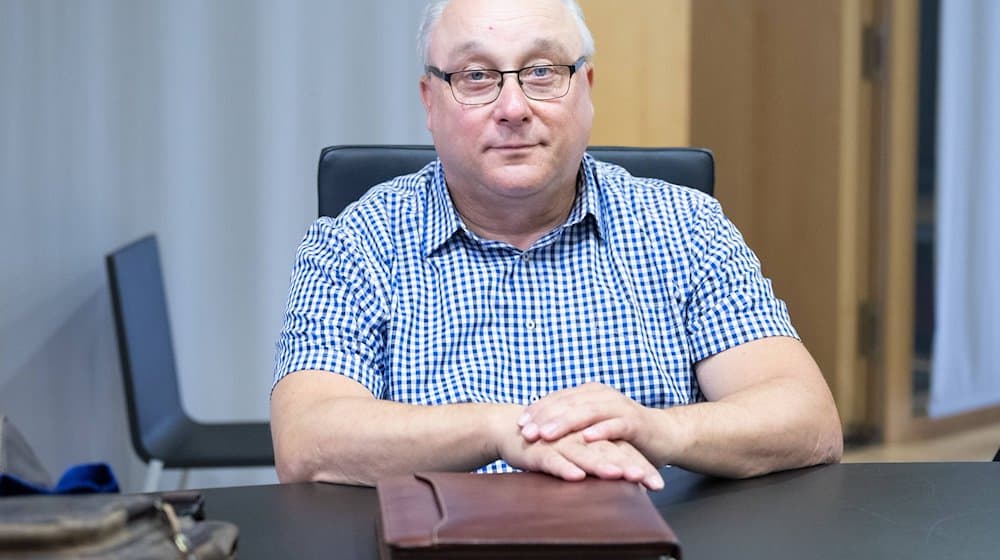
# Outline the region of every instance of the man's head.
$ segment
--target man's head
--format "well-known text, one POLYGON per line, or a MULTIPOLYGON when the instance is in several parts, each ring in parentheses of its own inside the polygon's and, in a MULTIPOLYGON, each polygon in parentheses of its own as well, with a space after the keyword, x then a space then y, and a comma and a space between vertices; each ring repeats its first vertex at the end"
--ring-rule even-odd
MULTIPOLYGON (((589 139, 594 114, 589 92, 594 70, 585 62, 578 70, 558 69, 570 74, 564 95, 542 101, 528 97, 519 85, 519 75, 505 72, 500 90, 494 86, 492 91, 500 95, 490 103, 462 104, 470 100, 452 89, 453 72, 488 69, 505 71, 545 65, 568 65, 593 54, 593 41, 577 4, 571 0, 453 0, 430 5, 420 32, 421 51, 426 65, 441 70, 435 75, 428 73, 421 78, 421 94, 427 113, 427 123, 444 166, 451 193, 482 200, 510 199, 557 193, 573 187, 580 162, 589 139)), ((479 73, 471 75, 475 81, 482 77, 479 73)), ((548 97, 533 92, 532 97, 548 97)))
MULTIPOLYGON (((429 51, 430 33, 432 29, 440 19, 445 8, 453 0, 438 0, 429 4, 424 11, 424 16, 418 32, 418 51, 421 56, 421 62, 424 67, 430 64, 429 51)), ((562 0, 562 2, 570 12, 584 46, 582 55, 589 59, 593 56, 595 49, 593 37, 586 23, 582 10, 576 0, 562 0)))

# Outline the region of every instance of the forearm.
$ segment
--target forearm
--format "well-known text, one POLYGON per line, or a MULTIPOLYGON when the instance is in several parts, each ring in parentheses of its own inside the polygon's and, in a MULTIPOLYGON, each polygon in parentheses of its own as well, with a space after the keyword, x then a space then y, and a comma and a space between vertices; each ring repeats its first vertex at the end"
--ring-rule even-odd
POLYGON ((838 416, 831 398, 812 387, 803 387, 800 378, 777 378, 717 401, 650 411, 650 438, 640 446, 658 465, 671 464, 692 470, 730 477, 748 477, 774 471, 839 461, 842 453, 842 435, 838 416), (800 397, 791 400, 790 394, 800 397))
POLYGON ((361 386, 337 374, 304 372, 290 376, 279 383, 271 397, 272 431, 275 449, 276 468, 281 482, 309 480, 371 485, 383 476, 425 470, 473 470, 498 458, 498 439, 508 432, 516 434, 516 418, 522 408, 514 405, 486 404, 463 404, 432 406, 418 406, 375 399, 361 386))

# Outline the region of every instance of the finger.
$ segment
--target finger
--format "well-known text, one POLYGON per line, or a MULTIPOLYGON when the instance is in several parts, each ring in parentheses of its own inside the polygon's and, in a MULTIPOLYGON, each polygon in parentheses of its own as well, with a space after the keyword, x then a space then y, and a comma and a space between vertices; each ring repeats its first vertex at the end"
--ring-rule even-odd
POLYGON ((646 477, 643 481, 643 485, 650 490, 655 491, 660 491, 665 487, 665 483, 661 475, 657 472, 652 475, 646 477))
POLYGON ((533 443, 537 441, 541 437, 538 425, 534 423, 530 422, 521 429, 521 434, 524 439, 528 442, 533 443))
POLYGON ((544 455, 541 459, 540 464, 540 470, 561 478, 568 481, 576 481, 584 479, 588 473, 579 466, 562 455, 554 449, 548 446, 544 450, 544 455))
POLYGON ((594 395, 607 391, 618 392, 609 387, 596 383, 591 382, 575 387, 561 390, 550 393, 530 404, 526 408, 524 414, 518 419, 518 425, 523 426, 534 419, 539 424, 544 423, 545 419, 559 416, 568 409, 584 402, 588 398, 593 399, 594 395))
POLYGON ((555 441, 570 433, 582 430, 602 421, 628 413, 629 409, 618 399, 612 400, 604 399, 598 401, 576 402, 574 406, 563 409, 560 413, 549 418, 549 410, 543 411, 546 416, 539 417, 533 416, 530 422, 522 428, 522 435, 527 438, 536 437, 549 441, 555 441))
POLYGON ((589 445, 608 445, 616 448, 621 455, 623 470, 622 478, 633 482, 640 483, 652 490, 661 490, 664 484, 661 476, 655 466, 636 448, 631 443, 624 441, 616 441, 614 442, 596 442, 589 445))
POLYGON ((615 450, 603 450, 594 445, 576 444, 559 446, 560 451, 566 459, 588 474, 603 479, 618 479, 624 477, 624 468, 615 450))
POLYGON ((645 458, 630 447, 624 448, 615 442, 602 441, 591 443, 576 442, 565 439, 559 441, 555 445, 563 455, 567 459, 589 474, 604 479, 618 479, 625 478, 639 483, 649 473, 651 468, 645 458))
POLYGON ((595 423, 582 431, 582 435, 585 441, 590 442, 602 440, 631 440, 634 432, 630 427, 629 421, 622 417, 615 417, 595 423))
POLYGON ((640 483, 649 489, 655 491, 661 490, 664 486, 664 482, 657 468, 636 450, 632 449, 641 459, 641 461, 637 461, 635 465, 627 469, 625 474, 625 478, 630 481, 640 483))

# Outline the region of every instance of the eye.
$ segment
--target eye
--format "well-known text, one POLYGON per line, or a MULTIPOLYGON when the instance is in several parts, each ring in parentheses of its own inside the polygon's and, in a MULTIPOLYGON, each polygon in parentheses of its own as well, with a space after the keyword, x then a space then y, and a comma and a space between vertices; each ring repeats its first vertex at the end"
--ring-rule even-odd
POLYGON ((476 70, 465 72, 465 78, 468 80, 473 82, 487 80, 489 75, 484 71, 476 70))
POLYGON ((553 71, 552 67, 548 66, 536 66, 531 69, 530 77, 535 78, 542 78, 549 77, 553 71))

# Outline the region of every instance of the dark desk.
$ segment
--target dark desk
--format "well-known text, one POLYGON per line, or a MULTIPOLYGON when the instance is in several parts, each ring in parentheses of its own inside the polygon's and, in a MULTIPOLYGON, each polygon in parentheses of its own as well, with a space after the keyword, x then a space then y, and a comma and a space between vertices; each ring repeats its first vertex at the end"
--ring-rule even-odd
MULTIPOLYGON (((676 469, 664 469, 666 489, 650 496, 681 540, 686 560, 732 559, 852 559, 990 559, 1000 558, 1000 463, 915 463, 911 464, 844 464, 787 472, 744 481, 714 479, 676 469)), ((322 484, 293 484, 204 490, 208 518, 227 519, 240 525, 240 558, 266 558, 315 558, 376 559, 374 524, 377 508, 374 489, 322 484)))

